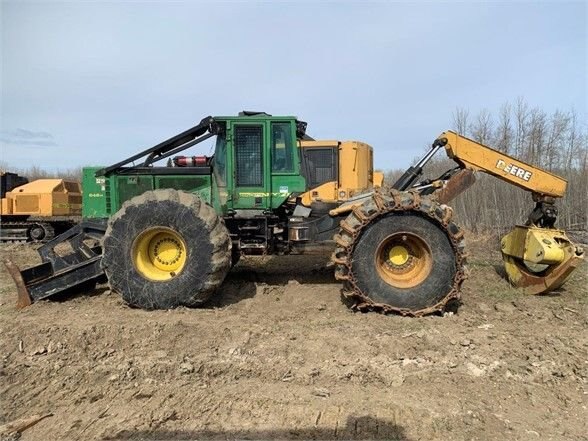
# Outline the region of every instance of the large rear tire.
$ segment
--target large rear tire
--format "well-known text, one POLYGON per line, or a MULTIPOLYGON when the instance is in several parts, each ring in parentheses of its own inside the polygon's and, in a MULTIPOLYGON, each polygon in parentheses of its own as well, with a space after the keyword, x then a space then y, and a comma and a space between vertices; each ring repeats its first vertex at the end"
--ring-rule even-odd
POLYGON ((344 281, 343 296, 346 303, 356 310, 373 310, 417 316, 444 310, 452 300, 458 301, 461 283, 464 279, 463 233, 451 220, 451 211, 448 207, 439 205, 435 200, 410 192, 404 193, 393 191, 389 194, 375 193, 371 199, 355 209, 341 225, 341 230, 336 237, 337 247, 332 259, 336 265, 336 277, 344 281))
POLYGON ((103 255, 102 264, 112 290, 119 292, 128 304, 145 309, 168 309, 183 306, 193 307, 202 305, 209 299, 221 284, 230 268, 231 260, 231 241, 227 230, 222 221, 212 208, 195 195, 170 189, 161 189, 147 192, 124 203, 123 207, 110 219, 103 243, 103 255))

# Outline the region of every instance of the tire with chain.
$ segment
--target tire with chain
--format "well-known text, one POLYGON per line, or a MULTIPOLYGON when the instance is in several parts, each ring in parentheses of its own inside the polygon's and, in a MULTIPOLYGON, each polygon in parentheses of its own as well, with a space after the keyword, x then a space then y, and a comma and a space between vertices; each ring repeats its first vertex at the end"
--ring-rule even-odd
POLYGON ((167 309, 183 306, 193 307, 202 305, 210 298, 222 283, 231 266, 231 241, 224 223, 214 210, 197 196, 186 192, 169 189, 161 189, 147 192, 124 203, 121 209, 110 218, 103 242, 103 255, 102 264, 112 290, 119 292, 128 304, 145 309, 167 309))
POLYGON ((354 209, 341 224, 340 232, 335 236, 336 246, 332 259, 336 266, 335 277, 345 283, 342 292, 343 300, 354 310, 375 311, 413 316, 419 316, 445 310, 449 304, 457 304, 460 296, 460 288, 465 276, 464 271, 465 265, 463 231, 451 220, 452 212, 450 208, 439 204, 430 196, 421 196, 415 192, 390 191, 376 191, 370 199, 354 209))

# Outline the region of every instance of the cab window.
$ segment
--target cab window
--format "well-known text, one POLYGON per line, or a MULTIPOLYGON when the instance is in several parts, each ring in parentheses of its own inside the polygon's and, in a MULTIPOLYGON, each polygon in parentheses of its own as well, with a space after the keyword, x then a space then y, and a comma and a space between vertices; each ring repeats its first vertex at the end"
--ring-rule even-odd
POLYGON ((215 152, 214 157, 214 172, 216 176, 218 185, 222 187, 226 186, 226 171, 227 151, 226 136, 225 131, 223 131, 217 135, 216 142, 215 152))
POLYGON ((272 172, 283 173, 294 172, 293 161, 293 150, 294 146, 291 123, 287 122, 276 122, 271 124, 271 144, 272 166, 272 172))

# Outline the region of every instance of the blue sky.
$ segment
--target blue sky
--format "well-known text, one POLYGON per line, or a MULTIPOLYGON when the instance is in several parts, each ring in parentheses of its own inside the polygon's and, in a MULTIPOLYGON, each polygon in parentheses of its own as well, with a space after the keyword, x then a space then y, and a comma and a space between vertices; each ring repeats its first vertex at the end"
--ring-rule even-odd
MULTIPOLYGON (((83 165, 111 164, 196 124, 203 116, 233 114, 244 109, 296 115, 309 122, 308 132, 317 139, 358 139, 374 145, 376 168, 387 169, 407 166, 440 132, 450 127, 455 107, 468 108, 473 113, 485 108, 494 113, 502 103, 524 96, 530 105, 549 111, 575 108, 580 119, 586 121, 588 94, 587 2, 564 3, 498 2, 470 3, 374 2, 50 2, 1 1, 2 72, 1 91, 0 161, 19 167, 37 165, 52 170, 83 165)), ((195 152, 209 153, 208 143, 195 152)))

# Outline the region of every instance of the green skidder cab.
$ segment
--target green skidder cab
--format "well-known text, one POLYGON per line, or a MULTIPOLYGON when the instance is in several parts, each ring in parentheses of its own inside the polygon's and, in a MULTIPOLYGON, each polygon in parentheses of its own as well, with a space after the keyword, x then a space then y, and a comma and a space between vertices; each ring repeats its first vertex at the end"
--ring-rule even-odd
POLYGON ((249 112, 235 117, 206 117, 196 126, 156 146, 109 167, 84 169, 83 185, 84 191, 84 218, 108 218, 119 210, 124 202, 147 191, 165 188, 171 188, 195 194, 222 215, 235 215, 242 210, 259 210, 258 214, 279 208, 292 194, 303 193, 306 189, 306 184, 301 172, 300 154, 296 141, 305 135, 306 123, 299 121, 294 117, 275 117, 262 113, 249 112), (191 157, 174 155, 205 140, 216 135, 215 153, 212 157, 201 156, 191 157), (128 165, 140 160, 141 164, 134 166, 128 165))
POLYGON ((260 112, 243 112, 236 116, 207 117, 190 129, 115 164, 83 169, 83 222, 39 248, 43 264, 21 271, 13 264, 7 265, 16 283, 21 307, 71 288, 88 287, 103 279, 130 305, 147 309, 202 306, 219 288, 231 267, 244 255, 331 253, 337 279, 344 282, 343 295, 348 303, 358 309, 366 308, 415 315, 442 310, 449 301, 457 298, 463 277, 462 232, 450 221, 451 211, 426 195, 431 185, 407 192, 419 174, 413 169, 386 193, 374 190, 373 151, 369 145, 355 141, 317 141, 306 135, 306 123, 293 116, 274 116, 260 112), (181 156, 182 152, 213 137, 215 153, 211 156, 181 156), (73 251, 64 255, 57 251, 65 241, 73 251))

